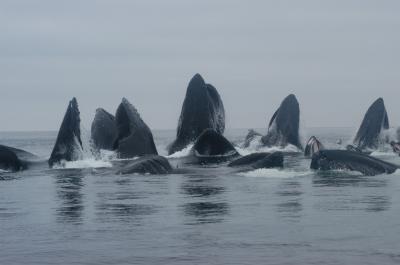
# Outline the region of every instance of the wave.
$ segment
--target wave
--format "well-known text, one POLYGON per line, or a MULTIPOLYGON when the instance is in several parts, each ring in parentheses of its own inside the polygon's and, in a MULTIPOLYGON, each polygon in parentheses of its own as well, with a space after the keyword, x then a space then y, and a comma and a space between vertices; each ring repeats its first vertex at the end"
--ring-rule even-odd
POLYGON ((192 148, 194 144, 192 144, 194 143, 190 144, 186 147, 180 151, 178 151, 166 157, 169 158, 178 158, 185 157, 189 155, 192 148))
POLYGON ((376 150, 374 151, 369 155, 374 156, 378 156, 376 157, 383 156, 389 156, 398 157, 398 154, 395 153, 391 150, 384 151, 380 150, 376 150))

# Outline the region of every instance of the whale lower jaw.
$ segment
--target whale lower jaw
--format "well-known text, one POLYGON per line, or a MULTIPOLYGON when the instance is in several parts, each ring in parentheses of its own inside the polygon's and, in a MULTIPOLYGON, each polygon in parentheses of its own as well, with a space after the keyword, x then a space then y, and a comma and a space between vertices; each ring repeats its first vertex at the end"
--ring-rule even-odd
POLYGON ((313 155, 311 165, 310 164, 311 169, 327 171, 325 170, 344 170, 357 171, 365 175, 372 176, 382 174, 391 174, 395 172, 399 167, 396 165, 392 164, 362 153, 352 151, 342 150, 323 150, 313 155))

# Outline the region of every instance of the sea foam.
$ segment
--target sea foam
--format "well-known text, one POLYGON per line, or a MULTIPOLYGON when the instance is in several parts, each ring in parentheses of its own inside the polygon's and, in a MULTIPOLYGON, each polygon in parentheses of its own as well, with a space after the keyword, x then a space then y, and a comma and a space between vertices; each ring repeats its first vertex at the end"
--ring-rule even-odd
POLYGON ((291 178, 304 176, 309 174, 309 172, 290 171, 286 170, 274 169, 267 169, 263 168, 261 169, 257 169, 252 171, 239 173, 239 175, 247 177, 252 177, 271 178, 291 178))

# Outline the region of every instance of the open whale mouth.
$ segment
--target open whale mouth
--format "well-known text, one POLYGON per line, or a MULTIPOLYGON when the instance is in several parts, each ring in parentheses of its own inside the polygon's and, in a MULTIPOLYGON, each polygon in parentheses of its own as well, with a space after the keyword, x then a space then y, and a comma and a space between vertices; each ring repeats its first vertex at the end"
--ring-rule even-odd
POLYGON ((235 151, 230 151, 226 153, 222 154, 213 154, 215 155, 209 154, 202 154, 195 150, 194 153, 194 155, 197 159, 200 164, 214 164, 226 162, 231 160, 235 158, 240 155, 235 151))
POLYGON ((203 162, 221 162, 226 161, 234 157, 240 155, 233 146, 227 139, 217 132, 211 129, 208 129, 203 132, 196 141, 193 147, 193 155, 197 158, 203 162))

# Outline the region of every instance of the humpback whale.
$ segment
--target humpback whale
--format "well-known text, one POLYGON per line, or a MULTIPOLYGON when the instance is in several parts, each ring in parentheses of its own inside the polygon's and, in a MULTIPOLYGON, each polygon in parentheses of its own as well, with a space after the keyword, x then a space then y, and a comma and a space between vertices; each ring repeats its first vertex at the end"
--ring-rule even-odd
POLYGON ((389 129, 389 121, 383 98, 378 98, 369 108, 366 113, 364 117, 360 127, 353 142, 358 148, 363 149, 374 149, 378 148, 381 142, 380 135, 382 130, 389 129))
POLYGON ((0 148, 4 148, 7 149, 15 154, 18 158, 19 159, 25 161, 38 161, 39 159, 39 157, 31 153, 24 150, 8 146, 0 145, 0 148))
POLYGON ((251 128, 248 132, 248 133, 243 144, 243 148, 248 148, 255 139, 259 137, 260 139, 262 136, 262 135, 254 130, 252 129, 251 128))
POLYGON ((305 151, 304 155, 309 158, 311 158, 313 155, 314 154, 323 149, 324 149, 324 147, 320 141, 314 136, 312 136, 308 141, 305 148, 305 151))
POLYGON ((1 145, 0 146, 0 169, 14 172, 17 171, 24 170, 30 168, 33 164, 37 165, 41 165, 44 161, 37 156, 31 153, 17 148, 1 145))
POLYGON ((116 112, 115 120, 118 134, 112 149, 116 150, 120 158, 130 158, 147 155, 157 155, 158 153, 154 141, 152 133, 150 129, 141 118, 135 107, 124 97, 116 112))
POLYGON ((18 157, 15 152, 14 153, 11 149, 6 146, 0 145, 0 169, 3 170, 8 170, 14 172, 19 171, 25 168, 25 166, 23 163, 18 157))
POLYGON ((205 129, 212 129, 221 134, 223 134, 225 129, 225 112, 222 100, 216 88, 209 84, 206 84, 200 74, 196 74, 191 80, 188 85, 179 120, 177 131, 176 139, 169 147, 168 154, 172 154, 183 149, 189 144, 195 141, 205 129))
POLYGON ((282 102, 280 106, 274 114, 271 119, 269 123, 268 134, 260 139, 264 145, 269 146, 279 146, 284 147, 290 144, 302 149, 302 146, 300 142, 299 131, 299 125, 300 113, 299 104, 294 94, 289 94, 282 102))
POLYGON ((109 150, 113 150, 113 145, 117 138, 118 133, 115 118, 114 116, 103 109, 99 107, 96 111, 95 117, 92 123, 91 130, 91 136, 94 146, 99 149, 109 150))
POLYGON ((399 142, 395 142, 393 140, 390 144, 392 148, 394 153, 398 154, 400 157, 400 144, 399 142))
POLYGON ((67 110, 58 133, 57 139, 52 152, 50 158, 48 162, 51 167, 55 164, 60 162, 64 160, 67 161, 73 161, 78 160, 82 158, 82 145, 80 125, 80 114, 76 98, 73 98, 69 103, 67 110))
POLYGON ((342 170, 342 169, 361 172, 362 174, 370 176, 381 174, 391 174, 395 172, 398 168, 398 166, 378 159, 368 155, 362 153, 345 150, 321 150, 313 155, 312 160, 310 167, 311 169, 320 170, 342 170))
POLYGON ((193 156, 197 159, 200 164, 214 163, 218 163, 227 161, 239 156, 239 154, 234 147, 224 136, 212 129, 206 129, 198 138, 192 148, 192 152, 193 156))

